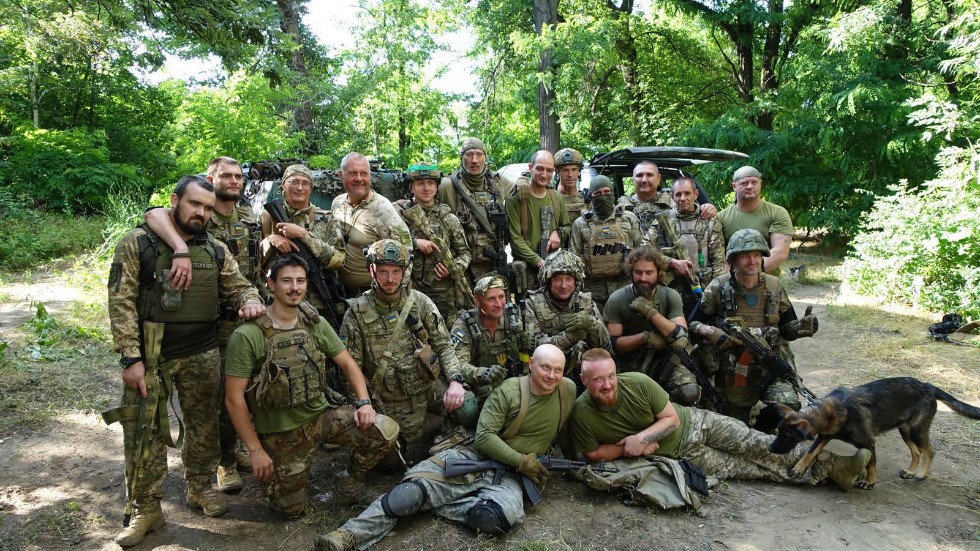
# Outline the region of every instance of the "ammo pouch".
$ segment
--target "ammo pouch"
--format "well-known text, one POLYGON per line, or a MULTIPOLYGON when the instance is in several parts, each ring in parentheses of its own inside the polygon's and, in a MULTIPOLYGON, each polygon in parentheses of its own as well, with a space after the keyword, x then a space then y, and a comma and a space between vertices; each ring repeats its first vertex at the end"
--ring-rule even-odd
POLYGON ((416 350, 415 354, 420 376, 424 379, 428 379, 430 382, 438 379, 441 369, 438 356, 433 350, 430 345, 426 343, 416 350))
POLYGON ((267 409, 281 408, 290 405, 290 391, 289 368, 270 361, 261 371, 254 384, 255 388, 255 402, 260 408, 267 409))
POLYGON ((618 473, 597 473, 588 468, 584 470, 583 478, 587 486, 596 490, 608 492, 620 491, 624 504, 656 505, 662 509, 689 507, 696 511, 702 507, 700 491, 717 483, 715 479, 702 479, 705 483, 696 482, 696 489, 687 483, 688 476, 681 460, 658 456, 647 456, 636 458, 622 458, 608 463, 618 468, 618 473))
POLYGON ((274 330, 268 316, 263 316, 252 322, 262 329, 266 337, 266 357, 261 367, 253 374, 246 392, 246 398, 250 408, 282 408, 300 404, 320 398, 325 394, 325 356, 316 346, 306 329, 305 323, 301 320, 293 330, 274 330))

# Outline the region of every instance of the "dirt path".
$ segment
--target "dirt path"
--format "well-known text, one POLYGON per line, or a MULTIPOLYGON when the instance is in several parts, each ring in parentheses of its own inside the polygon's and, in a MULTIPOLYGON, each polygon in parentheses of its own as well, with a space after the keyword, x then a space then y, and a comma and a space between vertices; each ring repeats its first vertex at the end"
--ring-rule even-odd
MULTIPOLYGON (((931 435, 937 454, 929 480, 921 482, 900 480, 897 472, 908 464, 908 452, 897 433, 887 433, 878 439, 879 483, 875 490, 844 493, 829 487, 804 488, 764 483, 728 482, 717 487, 699 514, 624 506, 612 495, 596 493, 573 481, 552 478, 542 504, 530 510, 525 524, 499 540, 475 539, 466 529, 423 515, 404 523, 374 549, 389 550, 521 549, 526 550, 604 549, 785 550, 888 549, 980 550, 980 424, 962 418, 941 405, 931 435)), ((41 430, 0 434, 0 550, 35 549, 119 549, 110 541, 118 529, 124 494, 121 457, 122 439, 118 426, 107 428, 93 411, 58 415, 41 430)), ((276 519, 266 507, 259 486, 248 476, 245 491, 230 497, 231 513, 220 519, 208 519, 184 506, 179 455, 171 450, 164 505, 168 525, 134 549, 310 549, 316 532, 331 529, 359 510, 336 502, 330 491, 332 476, 342 468, 343 452, 319 455, 314 469, 311 512, 302 520, 287 522, 276 519)), ((818 337, 793 344, 806 385, 820 395, 841 383, 852 384, 899 373, 927 378, 941 365, 896 365, 863 355, 852 344, 859 327, 845 321, 831 321, 827 306, 835 302, 835 288, 805 285, 792 294, 798 311, 812 303, 822 323, 818 337)), ((974 390, 960 397, 977 404, 980 368, 974 349, 956 369, 967 374, 951 391, 963 388, 974 390)), ((0 305, 0 328, 5 332, 31 314, 7 306, 25 291, 6 286, 0 289, 7 303, 0 305)), ((873 336, 883 349, 902 347, 902 336, 883 329, 873 336)), ((391 478, 372 481, 379 495, 395 481, 391 478)), ((44 282, 53 300, 72 300, 44 282)), ((923 340, 922 346, 942 346, 923 340)))

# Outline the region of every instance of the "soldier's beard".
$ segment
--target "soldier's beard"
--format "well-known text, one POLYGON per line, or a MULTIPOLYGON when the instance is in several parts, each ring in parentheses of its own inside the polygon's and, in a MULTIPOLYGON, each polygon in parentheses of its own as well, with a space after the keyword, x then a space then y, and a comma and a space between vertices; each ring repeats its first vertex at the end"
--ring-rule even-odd
POLYGON ((655 286, 648 283, 636 282, 634 281, 633 285, 637 293, 647 298, 651 298, 655 286))
POLYGON ((592 399, 601 407, 609 407, 613 406, 617 403, 618 399, 618 390, 614 390, 610 392, 612 393, 596 395, 591 395, 592 399))
POLYGON ((236 202, 241 199, 241 192, 231 192, 225 189, 215 189, 215 194, 217 199, 223 201, 234 201, 236 202))

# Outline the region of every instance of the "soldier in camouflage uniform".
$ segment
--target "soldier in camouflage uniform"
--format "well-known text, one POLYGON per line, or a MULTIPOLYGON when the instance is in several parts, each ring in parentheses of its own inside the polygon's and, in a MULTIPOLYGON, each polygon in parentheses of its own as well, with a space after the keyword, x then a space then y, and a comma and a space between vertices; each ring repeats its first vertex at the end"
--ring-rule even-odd
POLYGON ((870 456, 869 450, 860 450, 855 456, 836 456, 825 450, 807 473, 801 478, 791 477, 787 471, 808 451, 809 443, 801 443, 787 455, 770 454, 768 447, 775 437, 753 430, 734 419, 713 412, 672 404, 662 387, 642 373, 616 373, 616 364, 604 350, 589 350, 583 358, 582 378, 588 389, 576 402, 569 425, 573 448, 592 462, 613 461, 623 457, 654 455, 687 459, 699 467, 705 475, 722 479, 755 479, 815 486, 829 479, 847 492, 862 474, 870 456))
MULTIPOLYGON (((187 438, 182 451, 188 505, 203 509, 207 516, 220 516, 227 511, 226 498, 212 489, 210 481, 219 461, 218 416, 221 398, 220 361, 217 339, 217 323, 220 303, 237 309, 239 318, 249 319, 261 315, 265 309, 255 288, 242 276, 235 258, 224 244, 212 238, 205 230, 215 201, 213 186, 201 177, 189 176, 179 180, 170 198, 173 223, 187 247, 186 252, 176 252, 145 225, 130 231, 117 243, 108 282, 108 308, 115 350, 122 355, 123 406, 147 407, 140 399, 147 397, 147 385, 158 384, 155 377, 146 377, 146 362, 153 368, 158 362, 166 383, 171 376, 178 392, 187 438), (168 279, 174 257, 190 257, 196 268, 193 284, 181 292, 168 279), (143 340, 143 322, 157 322, 165 325, 158 358, 143 358, 148 345, 143 340)), ((136 545, 148 531, 160 528, 164 522, 160 504, 167 467, 164 434, 158 434, 151 442, 142 471, 130 497, 137 511, 136 517, 115 539, 122 546, 136 545)), ((136 452, 138 421, 124 412, 120 417, 123 425, 127 477, 132 480, 135 470, 136 452)))
POLYGON ((554 153, 554 163, 556 172, 558 176, 558 190, 561 195, 569 220, 573 222, 579 218, 585 210, 585 199, 579 188, 579 184, 583 160, 582 154, 573 148, 564 148, 554 153))
POLYGON ((225 403, 238 432, 250 452, 255 477, 266 486, 266 493, 273 508, 284 518, 296 518, 305 512, 307 500, 307 483, 317 443, 322 441, 354 447, 344 482, 348 482, 345 494, 357 493, 351 483, 363 486, 364 474, 393 449, 397 440, 398 427, 394 420, 374 412, 363 375, 329 324, 303 303, 307 288, 307 266, 304 260, 294 255, 284 255, 271 263, 268 284, 273 300, 265 315, 244 324, 232 334, 226 366, 225 403), (341 392, 326 385, 327 358, 334 361, 355 393, 356 401, 351 406, 341 392))
POLYGON ((486 148, 482 141, 476 138, 466 138, 462 143, 460 152, 461 168, 449 175, 443 177, 439 187, 439 201, 449 206, 463 226, 466 240, 471 250, 471 261, 467 273, 470 284, 495 269, 493 260, 484 253, 502 251, 507 243, 507 223, 504 203, 514 185, 501 175, 488 169, 486 148), (504 236, 503 241, 498 241, 498 233, 504 236))
POLYGON ((346 192, 335 197, 331 209, 333 215, 341 225, 343 235, 342 240, 346 247, 346 256, 339 276, 350 298, 371 289, 372 277, 363 261, 363 249, 382 239, 395 239, 411 251, 411 235, 407 226, 388 199, 371 189, 371 173, 368 159, 360 153, 351 152, 342 159, 340 173, 346 192))
MULTIPOLYGON (((657 224, 656 215, 671 209, 671 198, 669 190, 660 189, 662 177, 656 164, 650 161, 642 161, 634 167, 633 174, 635 194, 619 197, 619 204, 633 211, 636 215, 640 222, 641 234, 646 235, 652 226, 657 224)), ((699 216, 706 218, 714 217, 717 213, 717 209, 712 205, 708 204, 703 207, 699 216)))
POLYGON ((384 239, 373 244, 367 251, 367 262, 374 281, 373 288, 352 300, 343 321, 340 335, 357 364, 362 367, 373 397, 380 406, 381 412, 398 421, 407 462, 414 463, 425 458, 433 437, 446 414, 462 406, 465 391, 462 385, 464 378, 442 318, 433 302, 419 291, 408 288, 406 273, 411 261, 407 248, 394 239, 384 239))
MULTIPOLYGON (((310 169, 301 164, 293 164, 284 170, 282 180, 282 195, 284 199, 286 213, 290 221, 286 223, 273 223, 270 214, 264 210, 261 214, 261 225, 264 238, 261 246, 263 267, 267 269, 271 262, 280 255, 298 252, 298 248, 293 239, 303 242, 323 269, 337 271, 344 265, 347 253, 345 249, 340 225, 330 212, 318 208, 310 202, 313 181, 314 177, 310 169)), ((332 304, 327 304, 325 298, 314 292, 309 294, 307 299, 320 313, 325 313, 327 308, 337 308, 332 304)))
MULTIPOLYGON (((671 259, 671 268, 666 277, 667 285, 679 292, 684 300, 684 312, 690 312, 703 290, 713 279, 725 273, 725 245, 720 221, 716 218, 705 219, 699 215, 704 206, 697 203, 699 192, 695 182, 690 177, 681 177, 673 182, 671 194, 675 206, 667 214, 667 219, 671 226, 672 235, 676 236, 678 242, 660 250, 671 259), (686 255, 678 254, 677 247, 682 247, 686 255), (685 256, 690 260, 680 260, 679 256, 685 256)), ((658 246, 657 242, 661 235, 659 225, 651 226, 642 243, 658 246)))
POLYGON ((725 352, 730 345, 724 332, 713 325, 723 320, 738 321, 764 346, 770 349, 790 364, 795 372, 795 364, 788 343, 801 337, 812 337, 818 330, 818 319, 808 313, 802 319, 798 318, 785 290, 778 278, 763 272, 763 257, 769 256, 769 246, 762 234, 752 228, 735 232, 728 245, 728 261, 732 271, 713 280, 705 290, 702 305, 691 324, 691 330, 712 344, 719 354, 724 372, 723 392, 729 405, 728 413, 748 424, 752 408, 758 401, 782 403, 794 409, 800 409, 801 402, 792 385, 778 379, 765 388, 761 387, 769 375, 769 371, 756 364, 745 366, 738 364, 735 358, 725 352))
POLYGON ((464 524, 475 531, 492 537, 499 536, 522 523, 525 517, 520 474, 542 487, 548 474, 537 458, 546 453, 565 425, 574 400, 574 384, 562 375, 565 359, 555 346, 544 345, 534 351, 528 376, 508 379, 492 392, 480 416, 475 439, 475 449, 461 446, 442 451, 411 469, 399 485, 373 503, 357 517, 349 520, 339 529, 318 537, 315 543, 316 551, 343 551, 364 550, 380 540, 395 527, 399 519, 421 511, 431 511, 440 517, 464 524), (444 467, 447 457, 475 460, 481 457, 495 460, 512 468, 495 484, 493 470, 446 479, 444 467), (522 410, 522 395, 526 398, 527 407, 522 410))
POLYGON ((566 373, 578 375, 581 353, 588 348, 608 348, 611 344, 599 310, 588 292, 583 291, 584 269, 582 262, 576 255, 566 250, 560 250, 549 255, 539 275, 540 288, 530 293, 525 305, 525 327, 534 345, 553 344, 562 350, 567 360, 566 373))
MULTIPOLYGON (((489 275, 478 280, 474 290, 473 298, 476 308, 463 312, 452 325, 450 336, 467 383, 477 399, 476 406, 481 406, 492 389, 508 378, 527 374, 530 346, 530 337, 524 330, 521 314, 516 305, 507 303, 508 285, 507 279, 499 275, 489 275)), ((474 429, 477 415, 472 415, 472 423, 459 422, 464 426, 474 429)))
MULTIPOLYGON (((209 161, 206 180, 212 184, 216 198, 211 217, 206 226, 208 233, 225 244, 236 260, 241 274, 256 287, 260 294, 264 295, 265 283, 260 275, 259 248, 262 237, 258 222, 250 206, 241 203, 243 179, 242 170, 237 160, 229 157, 218 157, 209 161)), ((221 449, 221 457, 217 471, 217 486, 220 491, 230 492, 241 490, 243 483, 237 469, 236 453, 239 449, 237 436, 225 408, 220 408, 219 429, 221 449)), ((151 208, 144 213, 146 225, 177 253, 187 253, 187 246, 175 228, 169 208, 151 208)), ((224 358, 228 339, 236 327, 242 323, 237 314, 237 309, 222 302, 218 324, 218 342, 220 355, 224 358)), ((193 277, 190 257, 174 258, 169 276, 171 283, 181 290, 187 290, 193 277)), ((247 460, 247 455, 242 453, 242 461, 247 460)))
POLYGON ((603 314, 612 343, 612 348, 622 371, 640 371, 661 383, 671 394, 672 400, 685 405, 693 405, 700 397, 700 389, 694 375, 678 361, 675 351, 687 352, 689 348, 686 322, 679 293, 662 284, 661 275, 667 267, 667 259, 653 247, 644 245, 630 252, 625 263, 625 269, 631 276, 632 284, 622 288, 613 293, 606 305, 603 314))
POLYGON ((416 253, 413 258, 412 275, 413 288, 421 292, 433 300, 445 320, 454 320, 459 311, 465 309, 470 299, 454 281, 450 268, 465 276, 471 257, 471 251, 467 244, 461 223, 448 206, 434 201, 442 174, 435 165, 412 165, 407 172, 414 199, 397 201, 394 205, 411 232, 416 253), (424 236, 428 231, 450 249, 447 253, 452 259, 452 266, 447 266, 439 246, 424 236))
POLYGON ((585 271, 585 287, 601 311, 612 292, 629 284, 629 278, 622 270, 623 261, 630 250, 639 245, 641 234, 637 217, 621 205, 615 207, 611 182, 607 176, 597 175, 590 181, 590 196, 592 209, 573 221, 569 249, 583 260, 585 271))

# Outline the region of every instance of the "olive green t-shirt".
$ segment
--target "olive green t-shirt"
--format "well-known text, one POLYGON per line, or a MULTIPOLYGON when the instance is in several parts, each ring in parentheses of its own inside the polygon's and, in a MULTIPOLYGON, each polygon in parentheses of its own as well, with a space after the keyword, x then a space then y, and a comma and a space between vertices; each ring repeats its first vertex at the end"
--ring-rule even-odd
MULTIPOLYGON (((226 376, 249 378, 256 369, 260 368, 266 356, 266 340, 261 328, 254 323, 247 322, 237 328, 231 336, 226 350, 225 367, 226 376)), ((260 434, 282 432, 304 425, 328 407, 328 402, 323 394, 305 403, 284 408, 257 408, 252 412, 253 422, 256 432, 260 434)), ((329 359, 344 351, 344 346, 330 325, 321 318, 320 323, 310 325, 308 329, 318 349, 324 352, 329 359)))
MULTIPOLYGON (((595 403, 587 392, 580 395, 576 401, 569 424, 573 449, 582 454, 596 450, 601 444, 614 444, 653 425, 657 414, 665 408, 669 401, 669 395, 660 385, 644 374, 636 372, 618 374, 618 399, 616 405, 608 409, 602 408, 595 403)), ((690 423, 690 413, 687 407, 673 404, 680 419, 680 426, 660 441, 655 455, 677 458, 682 443, 686 441, 690 423)))
POLYGON ((575 389, 574 381, 563 377, 554 392, 542 397, 531 393, 528 412, 517 433, 511 438, 505 441, 500 436, 510 425, 518 415, 521 401, 520 378, 514 377, 506 380, 491 393, 481 412, 476 431, 475 443, 478 451, 485 456, 516 468, 520 465, 523 454, 532 453, 539 455, 546 454, 552 443, 557 437, 563 415, 568 416, 570 412, 562 412, 560 392, 574 397, 575 389))
MULTIPOLYGON (((732 235, 742 229, 754 229, 760 232, 769 243, 771 234, 783 234, 792 236, 794 229, 790 216, 785 208, 762 200, 759 206, 751 212, 743 212, 734 205, 729 206, 718 213, 717 217, 722 225, 726 249, 732 235)), ((781 270, 778 268, 772 271, 767 270, 767 273, 778 276, 781 270)))
MULTIPOLYGON (((603 321, 607 324, 619 324, 623 326, 622 336, 628 336, 638 334, 642 332, 656 330, 654 326, 650 321, 631 309, 630 304, 639 296, 632 284, 615 291, 610 296, 604 307, 603 314, 603 321)), ((684 318, 683 303, 680 294, 675 290, 663 285, 659 285, 654 289, 652 301, 658 312, 668 319, 684 318)), ((645 347, 641 347, 628 353, 615 353, 618 359, 630 365, 639 366, 649 350, 645 347)))
POLYGON ((568 236, 571 227, 561 194, 549 188, 544 198, 534 197, 528 189, 523 199, 513 196, 506 201, 506 208, 512 253, 515 260, 521 260, 525 262, 532 268, 536 269, 542 258, 536 253, 542 236, 541 208, 550 206, 555 208, 551 231, 559 230, 561 235, 568 236), (521 232, 522 211, 527 208, 527 234, 521 232))

